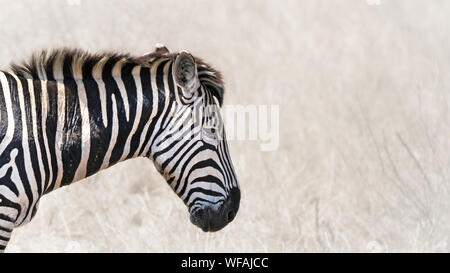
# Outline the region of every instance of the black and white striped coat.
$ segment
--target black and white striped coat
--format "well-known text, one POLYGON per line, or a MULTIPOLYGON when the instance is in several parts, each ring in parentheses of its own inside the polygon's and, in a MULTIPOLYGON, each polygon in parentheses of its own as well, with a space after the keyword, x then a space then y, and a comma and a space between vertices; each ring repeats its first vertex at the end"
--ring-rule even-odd
POLYGON ((184 51, 170 54, 164 46, 158 46, 154 52, 138 58, 117 54, 90 54, 82 50, 64 49, 34 55, 29 62, 19 65, 12 65, 10 70, 0 72, 0 251, 5 249, 13 229, 30 221, 36 212, 40 197, 60 187, 73 183, 126 159, 142 156, 151 158, 158 170, 188 207, 191 221, 206 231, 219 230, 234 218, 239 206, 240 194, 238 183, 229 154, 220 113, 217 109, 222 104, 224 89, 221 74, 199 59, 184 51))

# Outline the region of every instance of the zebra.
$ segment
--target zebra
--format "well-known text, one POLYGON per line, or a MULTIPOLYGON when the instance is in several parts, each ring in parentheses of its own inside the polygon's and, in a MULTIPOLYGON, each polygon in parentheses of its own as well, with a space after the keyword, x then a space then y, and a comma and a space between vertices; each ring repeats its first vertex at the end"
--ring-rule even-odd
POLYGON ((4 251, 14 229, 31 221, 36 213, 40 199, 43 195, 92 175, 117 163, 131 158, 146 157, 152 160, 157 170, 187 206, 191 222, 205 231, 218 231, 234 219, 239 208, 241 194, 236 174, 229 154, 224 127, 220 113, 224 95, 224 83, 220 72, 199 58, 184 50, 171 53, 164 45, 157 45, 154 51, 139 57, 118 53, 93 53, 80 49, 64 48, 48 50, 33 54, 29 60, 18 64, 14 63, 6 70, 0 72, 0 252, 4 251))

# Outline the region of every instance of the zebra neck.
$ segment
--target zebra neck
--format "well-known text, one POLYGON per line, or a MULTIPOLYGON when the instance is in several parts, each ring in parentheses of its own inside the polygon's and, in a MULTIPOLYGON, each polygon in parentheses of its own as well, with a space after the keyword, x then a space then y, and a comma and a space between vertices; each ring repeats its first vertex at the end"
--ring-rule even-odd
MULTIPOLYGON (((58 173, 54 185, 51 190, 80 180, 127 159, 142 156, 148 156, 152 142, 161 125, 162 113, 169 103, 170 99, 169 91, 157 84, 157 70, 136 66, 127 74, 122 73, 120 77, 113 77, 100 79, 67 80, 53 83, 57 96, 57 114, 55 137, 55 149, 58 173)), ((52 88, 52 83, 47 84, 52 88)))

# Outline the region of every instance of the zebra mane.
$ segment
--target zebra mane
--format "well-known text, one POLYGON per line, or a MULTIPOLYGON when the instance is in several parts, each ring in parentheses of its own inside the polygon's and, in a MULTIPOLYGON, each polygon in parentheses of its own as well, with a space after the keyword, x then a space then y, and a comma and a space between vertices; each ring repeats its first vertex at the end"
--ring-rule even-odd
POLYGON ((200 82, 210 91, 213 96, 217 98, 220 106, 222 106, 223 102, 224 94, 224 82, 221 73, 210 65, 205 62, 200 58, 194 57, 196 61, 197 65, 198 75, 200 82))
POLYGON ((59 78, 52 75, 48 72, 52 72, 55 64, 59 64, 63 69, 63 74, 60 76, 66 79, 82 79, 83 75, 81 67, 92 67, 104 58, 111 61, 116 61, 123 60, 125 63, 132 62, 132 58, 127 54, 121 54, 109 52, 94 54, 81 49, 67 48, 59 48, 61 49, 45 50, 34 53, 29 59, 24 61, 21 63, 12 63, 10 66, 10 70, 19 76, 39 80, 53 79, 58 80, 59 78), (79 68, 74 70, 72 65, 64 65, 67 61, 77 63, 79 68))
MULTIPOLYGON (((83 67, 93 67, 104 58, 109 62, 115 62, 122 61, 126 64, 135 65, 148 66, 159 60, 174 60, 177 53, 166 53, 156 51, 140 57, 134 57, 128 54, 124 54, 112 52, 106 52, 93 54, 85 50, 73 48, 60 48, 62 49, 45 50, 32 54, 31 58, 21 63, 12 63, 9 69, 12 73, 25 78, 29 78, 37 80, 58 80, 60 78, 50 75, 55 64, 59 64, 64 69, 60 79, 83 79, 83 67), (73 69, 73 65, 63 65, 69 61, 78 64, 77 69, 73 69)), ((200 82, 219 101, 221 107, 223 103, 224 91, 224 83, 221 73, 198 57, 194 57, 197 64, 198 75, 200 82)))

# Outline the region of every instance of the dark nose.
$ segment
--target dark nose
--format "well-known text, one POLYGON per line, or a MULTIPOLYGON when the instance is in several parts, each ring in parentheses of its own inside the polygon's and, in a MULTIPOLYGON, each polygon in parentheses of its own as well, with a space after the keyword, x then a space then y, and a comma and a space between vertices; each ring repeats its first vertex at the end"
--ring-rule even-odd
POLYGON ((206 232, 208 231, 213 232, 220 230, 233 220, 238 212, 240 200, 240 189, 232 189, 228 198, 222 205, 217 208, 213 206, 215 205, 206 204, 202 207, 192 211, 190 217, 191 222, 199 227, 206 232))

